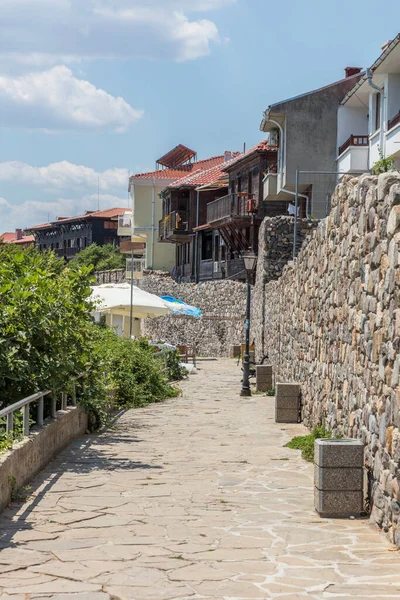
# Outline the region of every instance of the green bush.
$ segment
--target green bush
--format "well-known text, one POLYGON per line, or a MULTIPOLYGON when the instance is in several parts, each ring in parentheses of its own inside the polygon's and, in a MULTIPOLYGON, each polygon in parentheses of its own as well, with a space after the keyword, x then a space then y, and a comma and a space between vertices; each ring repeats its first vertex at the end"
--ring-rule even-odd
POLYGON ((316 439, 325 438, 331 438, 331 432, 327 430, 322 426, 316 426, 309 435, 303 436, 296 436, 289 442, 285 446, 292 449, 296 449, 301 450, 301 454, 304 459, 312 463, 314 459, 314 443, 316 439))
POLYGON ((94 271, 121 269, 125 268, 126 260, 125 255, 121 253, 118 247, 115 247, 110 244, 99 246, 94 243, 89 246, 77 254, 70 262, 71 266, 86 267, 92 267, 94 271))
POLYGON ((115 403, 120 407, 137 407, 144 406, 152 402, 158 402, 166 398, 177 396, 177 391, 168 382, 168 377, 164 370, 162 363, 154 358, 154 349, 148 345, 147 340, 136 341, 118 337, 112 330, 93 325, 93 354, 106 372, 105 376, 108 381, 109 390, 114 396, 115 403))

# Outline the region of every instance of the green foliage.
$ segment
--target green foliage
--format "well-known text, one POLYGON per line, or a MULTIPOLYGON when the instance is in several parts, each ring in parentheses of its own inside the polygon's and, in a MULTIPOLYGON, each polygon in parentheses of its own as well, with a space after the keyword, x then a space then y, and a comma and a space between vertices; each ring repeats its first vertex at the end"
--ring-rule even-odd
POLYGON ((301 450, 301 454, 304 459, 310 462, 313 462, 314 456, 314 440, 322 438, 331 438, 331 432, 327 430, 322 426, 316 426, 309 435, 303 436, 296 436, 289 442, 285 446, 292 449, 296 449, 301 450))
POLYGON ((71 261, 71 266, 88 267, 92 267, 94 271, 121 269, 125 268, 126 260, 125 255, 121 253, 118 247, 115 247, 110 244, 99 246, 96 244, 92 244, 80 252, 71 261))
POLYGON ((157 402, 177 395, 177 390, 168 384, 168 375, 164 372, 163 363, 153 358, 154 350, 146 340, 134 341, 118 337, 112 330, 99 327, 94 325, 93 330, 94 339, 93 348, 93 355, 100 364, 105 365, 107 371, 103 385, 108 388, 108 393, 113 393, 115 402, 118 407, 135 407, 144 406, 152 402, 157 402))
POLYGON ((395 162, 393 157, 384 157, 383 153, 379 148, 379 153, 380 159, 376 162, 374 164, 371 169, 374 175, 378 176, 380 174, 394 170, 395 162))
POLYGON ((266 396, 275 396, 276 390, 275 388, 271 388, 272 389, 268 390, 267 389, 266 396))
POLYGON ((165 363, 167 376, 169 381, 179 381, 186 377, 187 373, 186 369, 180 366, 180 362, 179 351, 177 350, 175 351, 171 351, 166 354, 165 363))
POLYGON ((38 391, 47 389, 62 390, 72 375, 84 371, 90 358, 88 347, 91 332, 90 311, 92 307, 89 301, 91 280, 89 268, 72 269, 67 266, 51 252, 40 253, 33 249, 21 250, 12 245, 0 246, 0 395, 3 407, 38 391))

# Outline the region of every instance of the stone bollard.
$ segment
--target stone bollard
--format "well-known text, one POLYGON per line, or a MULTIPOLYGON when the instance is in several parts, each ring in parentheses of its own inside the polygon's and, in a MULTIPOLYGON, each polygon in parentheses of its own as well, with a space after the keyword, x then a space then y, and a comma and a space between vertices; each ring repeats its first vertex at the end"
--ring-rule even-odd
POLYGON ((273 388, 272 373, 272 365, 256 365, 256 392, 265 392, 273 388))
POLYGON ((276 383, 275 410, 275 422, 280 423, 295 423, 299 422, 300 410, 300 388, 299 384, 291 383, 276 383))
POLYGON ((360 514, 364 510, 363 501, 363 481, 364 445, 361 440, 349 439, 316 439, 314 446, 314 499, 316 511, 322 516, 347 516, 360 514))
POLYGON ((231 345, 229 349, 229 357, 232 358, 238 358, 241 354, 241 345, 231 345))

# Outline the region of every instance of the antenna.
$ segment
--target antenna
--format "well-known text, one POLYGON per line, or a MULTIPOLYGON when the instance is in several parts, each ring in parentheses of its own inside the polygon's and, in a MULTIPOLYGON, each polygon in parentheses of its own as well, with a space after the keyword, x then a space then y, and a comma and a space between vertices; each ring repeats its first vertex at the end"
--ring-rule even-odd
POLYGON ((243 148, 243 153, 247 152, 246 151, 246 144, 244 141, 243 148))

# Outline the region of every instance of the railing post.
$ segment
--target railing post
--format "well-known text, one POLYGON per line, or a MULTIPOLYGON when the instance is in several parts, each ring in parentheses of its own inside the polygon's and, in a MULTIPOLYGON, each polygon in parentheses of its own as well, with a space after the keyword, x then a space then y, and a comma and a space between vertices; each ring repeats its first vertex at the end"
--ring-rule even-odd
POLYGON ((57 409, 57 405, 56 403, 57 401, 55 392, 53 392, 51 398, 51 417, 54 418, 56 417, 57 409))
POLYGON ((7 434, 11 434, 13 432, 14 426, 14 416, 13 412, 12 412, 7 415, 6 432, 7 434))
POLYGON ((77 405, 76 394, 76 384, 75 380, 73 380, 72 385, 72 405, 75 406, 77 405))
POLYGON ((38 401, 37 412, 37 425, 41 427, 42 426, 43 426, 44 403, 44 399, 43 396, 40 397, 38 401))
POLYGON ((29 404, 26 404, 23 408, 23 435, 25 436, 29 436, 29 404))

